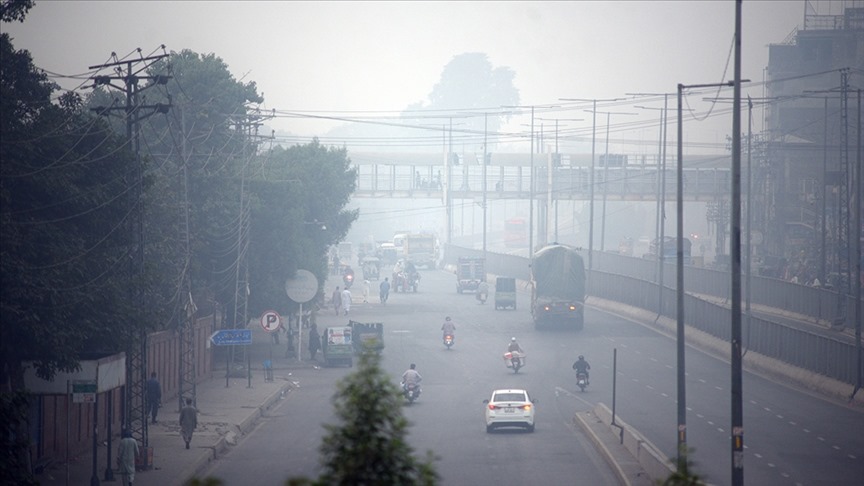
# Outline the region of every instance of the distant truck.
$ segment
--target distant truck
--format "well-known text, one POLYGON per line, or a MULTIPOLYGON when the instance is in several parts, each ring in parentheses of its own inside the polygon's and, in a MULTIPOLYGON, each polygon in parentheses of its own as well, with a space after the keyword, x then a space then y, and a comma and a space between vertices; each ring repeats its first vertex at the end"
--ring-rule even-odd
POLYGON ((461 294, 465 291, 476 292, 480 282, 486 280, 485 265, 485 259, 477 257, 459 257, 456 270, 457 292, 461 294))
POLYGON ((437 237, 433 234, 428 234, 419 233, 415 234, 409 234, 405 235, 402 245, 403 255, 404 259, 412 261, 417 266, 424 266, 431 269, 436 266, 438 254, 437 249, 437 237))
POLYGON ((581 330, 584 325, 584 309, 586 278, 584 261, 575 248, 565 245, 553 244, 536 251, 532 259, 531 270, 532 293, 531 308, 535 329, 548 325, 559 324, 581 330))

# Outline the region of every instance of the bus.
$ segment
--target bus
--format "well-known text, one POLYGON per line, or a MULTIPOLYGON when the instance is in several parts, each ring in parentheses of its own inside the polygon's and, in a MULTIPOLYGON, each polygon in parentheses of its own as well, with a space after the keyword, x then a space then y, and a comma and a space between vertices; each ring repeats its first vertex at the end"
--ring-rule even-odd
POLYGON ((508 248, 524 248, 528 246, 528 226, 524 218, 511 218, 504 221, 504 245, 508 248))

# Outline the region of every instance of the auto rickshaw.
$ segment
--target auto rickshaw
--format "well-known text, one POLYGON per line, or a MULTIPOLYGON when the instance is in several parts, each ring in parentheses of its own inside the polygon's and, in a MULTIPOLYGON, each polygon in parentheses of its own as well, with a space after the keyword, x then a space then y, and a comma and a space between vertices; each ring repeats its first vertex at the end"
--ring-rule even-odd
POLYGON ((500 276, 496 278, 495 287, 495 309, 505 309, 511 306, 515 311, 516 307, 516 279, 512 277, 504 277, 500 276))
POLYGON ((325 327, 322 337, 322 352, 326 366, 333 366, 343 364, 349 367, 353 366, 354 347, 352 333, 352 327, 348 326, 325 327))
POLYGON ((364 280, 379 280, 380 270, 380 259, 376 257, 365 257, 362 262, 362 267, 364 280))

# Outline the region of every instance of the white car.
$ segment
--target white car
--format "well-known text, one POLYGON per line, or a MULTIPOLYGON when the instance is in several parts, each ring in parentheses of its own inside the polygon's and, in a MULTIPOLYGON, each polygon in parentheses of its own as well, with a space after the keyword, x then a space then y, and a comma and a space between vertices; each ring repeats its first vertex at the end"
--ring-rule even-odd
POLYGON ((491 398, 483 401, 485 405, 485 417, 487 433, 498 427, 521 427, 526 428, 528 432, 533 432, 535 428, 535 400, 531 399, 527 391, 522 389, 500 389, 493 391, 491 398))

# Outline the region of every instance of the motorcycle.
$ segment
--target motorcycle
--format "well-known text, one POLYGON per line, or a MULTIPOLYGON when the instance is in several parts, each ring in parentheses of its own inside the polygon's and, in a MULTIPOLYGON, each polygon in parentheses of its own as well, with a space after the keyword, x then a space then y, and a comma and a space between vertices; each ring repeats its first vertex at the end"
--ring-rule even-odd
POLYGON ((412 403, 419 397, 420 393, 420 388, 418 384, 410 383, 403 383, 403 395, 410 405, 412 403))
POLYGON ((448 350, 453 346, 454 342, 454 336, 451 334, 445 334, 443 340, 445 346, 446 346, 448 350))
POLYGON ((477 291, 476 295, 476 299, 482 304, 486 304, 485 303, 488 297, 488 293, 484 292, 477 291))
POLYGON ((352 273, 348 273, 343 276, 344 289, 350 289, 354 279, 354 274, 352 273))
POLYGON ((517 351, 512 351, 504 354, 504 360, 507 368, 512 368, 514 371, 514 373, 518 373, 520 368, 524 367, 526 359, 525 353, 517 351))
POLYGON ((577 372, 577 384, 582 392, 584 392, 586 387, 589 385, 587 373, 583 372, 577 372))

